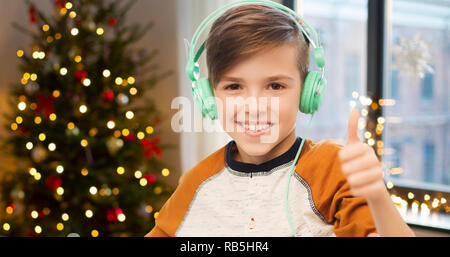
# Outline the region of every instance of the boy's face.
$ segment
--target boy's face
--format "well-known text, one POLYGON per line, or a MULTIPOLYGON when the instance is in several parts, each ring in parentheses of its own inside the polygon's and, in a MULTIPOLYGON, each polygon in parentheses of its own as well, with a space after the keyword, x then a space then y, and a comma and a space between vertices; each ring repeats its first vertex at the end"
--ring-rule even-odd
POLYGON ((289 135, 295 134, 295 126, 300 98, 302 81, 300 79, 300 73, 297 66, 297 52, 294 46, 289 44, 283 44, 278 46, 264 50, 238 63, 222 76, 214 89, 214 93, 218 100, 219 119, 225 130, 235 141, 238 147, 248 156, 259 157, 266 155, 289 135))

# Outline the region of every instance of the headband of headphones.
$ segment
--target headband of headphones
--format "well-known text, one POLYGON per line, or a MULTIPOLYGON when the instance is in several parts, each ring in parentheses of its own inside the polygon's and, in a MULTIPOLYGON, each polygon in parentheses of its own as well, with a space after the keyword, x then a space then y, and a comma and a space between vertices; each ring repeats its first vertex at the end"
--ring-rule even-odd
POLYGON ((323 69, 325 65, 325 61, 323 49, 319 40, 318 33, 301 17, 294 11, 283 5, 267 0, 242 0, 227 4, 213 12, 204 19, 195 32, 189 48, 189 58, 186 65, 186 74, 191 81, 196 81, 199 77, 199 69, 198 60, 203 52, 205 45, 204 41, 195 54, 194 53, 195 47, 201 35, 208 26, 230 7, 237 5, 249 3, 257 3, 264 4, 275 7, 288 13, 295 17, 294 20, 298 27, 313 47, 313 57, 318 67, 323 69), (297 18, 312 32, 312 38, 306 31, 303 26, 299 24, 296 18, 297 18))

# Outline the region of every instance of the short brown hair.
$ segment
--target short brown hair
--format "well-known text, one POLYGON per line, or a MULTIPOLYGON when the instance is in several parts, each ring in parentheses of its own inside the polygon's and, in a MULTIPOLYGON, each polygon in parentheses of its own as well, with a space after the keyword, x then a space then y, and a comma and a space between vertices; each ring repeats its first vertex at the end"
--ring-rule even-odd
MULTIPOLYGON (((268 48, 277 46, 286 43, 294 44, 298 50, 297 53, 297 62, 302 84, 309 69, 309 43, 297 26, 293 16, 278 8, 265 5, 255 4, 247 4, 231 8, 225 12, 214 22, 212 26, 205 44, 207 56, 207 60, 208 76, 211 84, 214 88, 220 80, 221 76, 226 73, 228 69, 241 60, 268 48)), ((302 23, 297 19, 300 24, 302 23)))

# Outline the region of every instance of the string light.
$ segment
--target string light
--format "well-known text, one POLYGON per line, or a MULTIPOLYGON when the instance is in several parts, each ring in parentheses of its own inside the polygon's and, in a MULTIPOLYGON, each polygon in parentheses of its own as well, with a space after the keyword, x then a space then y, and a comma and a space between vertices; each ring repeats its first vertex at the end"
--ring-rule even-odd
POLYGON ((69 219, 69 215, 67 213, 63 213, 61 217, 63 221, 68 221, 69 219))
POLYGON ((94 237, 98 237, 99 233, 98 231, 94 229, 94 230, 91 231, 91 236, 94 237))
POLYGON ((92 218, 93 214, 92 210, 88 210, 90 209, 86 210, 85 214, 87 218, 92 218))
POLYGON ((120 175, 124 174, 125 170, 124 167, 120 166, 119 166, 116 171, 116 172, 120 175))
POLYGON ((33 167, 29 169, 29 173, 31 176, 35 176, 35 175, 37 172, 36 168, 33 167))
POLYGON ((71 2, 67 2, 65 5, 65 8, 69 10, 69 8, 70 10, 73 6, 71 2))
POLYGON ((72 28, 71 31, 71 35, 75 36, 78 35, 79 31, 78 28, 72 28))
POLYGON ((6 209, 6 213, 8 214, 12 214, 14 210, 14 208, 10 206, 9 205, 6 209))
POLYGON ((36 116, 34 120, 34 121, 36 124, 40 124, 42 122, 42 118, 40 116, 36 116))
POLYGON ((135 87, 131 87, 129 91, 130 94, 132 95, 136 95, 137 93, 137 89, 135 87))
POLYGON ((98 27, 100 28, 97 28, 96 33, 99 35, 103 35, 104 33, 104 29, 102 27, 98 27))
POLYGON ((24 51, 19 49, 18 51, 17 49, 16 55, 17 53, 17 57, 21 58, 24 54, 24 51))
POLYGON ((62 35, 60 33, 56 33, 55 36, 54 36, 56 40, 57 40, 61 39, 62 35))
POLYGON ((79 111, 82 113, 86 113, 87 111, 87 106, 86 105, 82 105, 79 107, 79 111))
POLYGON ((110 74, 110 70, 106 69, 105 70, 104 69, 102 73, 105 78, 106 78, 110 77, 111 73, 110 74))
POLYGON ((153 127, 152 126, 148 126, 146 127, 146 131, 148 134, 152 134, 154 131, 153 127))
POLYGON ((4 223, 3 225, 3 229, 6 231, 9 231, 10 229, 10 225, 8 223, 4 223))
POLYGON ((137 133, 137 137, 140 141, 141 140, 145 137, 145 133, 141 131, 137 133))
POLYGON ((59 71, 62 76, 65 76, 66 75, 68 71, 67 68, 63 67, 59 69, 61 70, 59 71))
POLYGON ((159 194, 162 192, 162 188, 159 186, 158 186, 154 188, 154 193, 158 195, 159 194))
POLYGON ((55 113, 53 113, 49 115, 49 119, 52 121, 56 120, 57 117, 55 113))
POLYGON ((121 85, 123 83, 123 79, 121 77, 117 77, 115 80, 116 85, 121 85))
POLYGON ((83 85, 87 87, 90 86, 91 82, 91 80, 87 78, 86 77, 83 81, 83 85))
POLYGON ((24 102, 19 102, 18 107, 19 110, 22 111, 26 109, 26 103, 24 102))
POLYGON ((50 28, 48 24, 44 24, 42 27, 42 30, 45 32, 49 30, 50 28))
POLYGON ((142 172, 138 170, 136 170, 134 174, 135 178, 140 179, 142 176, 142 172))
POLYGON ((169 169, 165 168, 164 169, 163 168, 161 172, 163 176, 168 176, 170 173, 169 169))
POLYGON ((40 141, 44 141, 46 139, 46 135, 44 133, 40 133, 38 136, 38 138, 40 141))
POLYGON ((26 144, 26 148, 29 150, 31 150, 33 147, 33 143, 31 142, 27 142, 26 144))
POLYGON ((144 187, 145 186, 147 185, 147 179, 146 178, 142 178, 139 180, 139 184, 144 187))
POLYGON ((125 129, 122 130, 122 135, 126 137, 127 136, 128 136, 130 132, 129 131, 129 130, 125 128, 125 129))
POLYGON ((135 114, 131 111, 127 111, 126 114, 126 118, 129 119, 133 119, 134 115, 135 114))
POLYGON ((51 151, 53 151, 57 148, 56 147, 55 143, 51 143, 48 145, 48 149, 51 151))
POLYGON ((14 131, 18 129, 18 125, 16 123, 12 123, 11 125, 11 129, 14 131))
POLYGON ((120 222, 124 222, 126 218, 125 214, 121 213, 120 212, 117 216, 118 221, 120 222))
POLYGON ((64 169, 65 168, 61 165, 58 165, 56 168, 57 173, 61 173, 59 174, 63 173, 64 169))
POLYGON ((75 55, 74 61, 78 63, 82 61, 82 57, 78 55, 76 57, 75 55))
POLYGON ((38 181, 39 180, 41 179, 41 174, 38 172, 36 172, 35 176, 34 174, 34 179, 38 181))
POLYGON ((127 78, 128 85, 129 84, 131 85, 135 83, 135 78, 131 76, 127 78))
POLYGON ((81 170, 81 174, 84 176, 87 176, 88 174, 88 169, 84 168, 81 170))
POLYGON ((16 123, 21 124, 23 122, 23 118, 21 116, 17 116, 16 119, 16 123))
POLYGON ((115 122, 111 120, 107 122, 107 126, 109 129, 113 129, 115 126, 115 122))
POLYGON ((31 213, 31 216, 33 219, 37 219, 39 215, 37 211, 35 210, 34 209, 31 213))
POLYGON ((62 231, 64 228, 64 227, 63 223, 59 222, 56 226, 56 227, 58 231, 62 231))
POLYGON ((80 143, 82 147, 86 147, 88 145, 88 141, 86 139, 82 139, 80 143))
POLYGON ((40 234, 42 232, 42 228, 38 225, 36 225, 34 229, 37 234, 40 234))
POLYGON ((73 17, 74 19, 77 15, 75 11, 71 11, 69 14, 69 17, 73 19, 73 17))
POLYGON ((63 195, 64 193, 64 189, 62 187, 58 187, 56 191, 57 194, 59 195, 63 195))
POLYGON ((89 190, 90 194, 94 195, 97 194, 97 188, 95 186, 91 186, 89 190))

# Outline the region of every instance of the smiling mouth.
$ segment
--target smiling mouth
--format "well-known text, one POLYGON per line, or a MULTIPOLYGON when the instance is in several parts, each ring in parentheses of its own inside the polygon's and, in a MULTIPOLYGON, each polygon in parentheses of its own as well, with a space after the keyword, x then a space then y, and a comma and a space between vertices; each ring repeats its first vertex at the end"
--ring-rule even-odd
POLYGON ((270 128, 274 126, 274 124, 269 122, 261 122, 263 123, 256 122, 252 123, 248 122, 245 122, 235 121, 236 124, 245 130, 246 133, 251 135, 252 136, 256 136, 260 134, 263 134, 270 130, 270 128))

